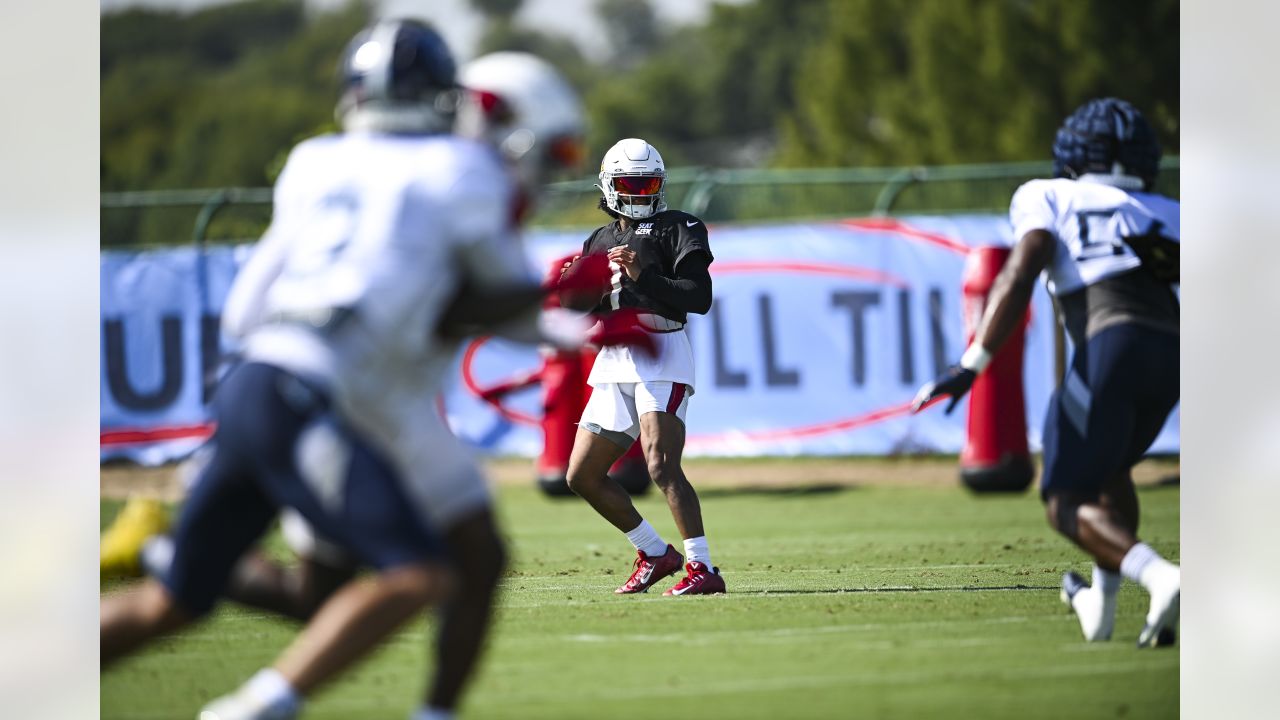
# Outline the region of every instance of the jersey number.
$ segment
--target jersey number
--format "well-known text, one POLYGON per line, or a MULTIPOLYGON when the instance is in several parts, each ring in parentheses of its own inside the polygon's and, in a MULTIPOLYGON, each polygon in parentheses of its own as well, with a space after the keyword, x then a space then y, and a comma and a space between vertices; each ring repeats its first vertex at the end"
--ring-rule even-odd
POLYGON ((1179 257, 1180 243, 1162 234, 1163 222, 1153 219, 1144 234, 1125 236, 1105 232, 1105 224, 1118 212, 1118 208, 1077 212, 1081 250, 1075 259, 1079 261, 1108 256, 1123 255, 1125 246, 1140 260, 1142 266, 1162 282, 1179 283, 1179 257), (1095 221, 1104 226, 1102 231, 1091 236, 1090 228, 1095 221))
POLYGON ((311 215, 302 231, 308 233, 289 259, 286 271, 293 276, 304 276, 316 274, 327 270, 345 249, 354 235, 359 206, 358 199, 353 196, 339 193, 325 197, 311 215))

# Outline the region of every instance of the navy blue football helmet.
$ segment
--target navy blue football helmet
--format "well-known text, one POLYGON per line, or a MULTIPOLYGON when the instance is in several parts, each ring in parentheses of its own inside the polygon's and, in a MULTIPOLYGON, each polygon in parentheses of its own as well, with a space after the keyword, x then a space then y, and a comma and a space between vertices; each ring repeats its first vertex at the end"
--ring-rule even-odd
POLYGON ((1076 178, 1086 174, 1105 176, 1119 180, 1130 178, 1143 189, 1150 189, 1155 180, 1161 153, 1161 149, 1154 132, 1141 113, 1128 102, 1115 98, 1100 98, 1088 101, 1068 117, 1058 131, 1052 148, 1055 177, 1076 178))
POLYGON ((399 133, 427 133, 444 132, 451 128, 460 96, 456 75, 456 64, 445 42, 434 29, 418 21, 400 19, 380 21, 360 31, 348 44, 340 65, 342 92, 336 111, 337 118, 345 130, 399 133))

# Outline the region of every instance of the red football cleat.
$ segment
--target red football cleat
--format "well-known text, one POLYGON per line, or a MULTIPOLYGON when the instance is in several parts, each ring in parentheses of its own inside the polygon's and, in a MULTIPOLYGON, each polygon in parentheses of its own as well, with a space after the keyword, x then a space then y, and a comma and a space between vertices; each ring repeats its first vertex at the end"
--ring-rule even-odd
POLYGON ((664 555, 657 557, 648 556, 638 550, 633 572, 627 582, 622 586, 615 590, 615 594, 627 594, 647 592, 649 588, 657 582, 676 573, 680 568, 684 558, 673 546, 669 544, 664 555))
POLYGON ((709 568, 704 564, 698 561, 691 561, 686 566, 687 575, 663 595, 671 596, 726 593, 726 585, 717 568, 709 568))

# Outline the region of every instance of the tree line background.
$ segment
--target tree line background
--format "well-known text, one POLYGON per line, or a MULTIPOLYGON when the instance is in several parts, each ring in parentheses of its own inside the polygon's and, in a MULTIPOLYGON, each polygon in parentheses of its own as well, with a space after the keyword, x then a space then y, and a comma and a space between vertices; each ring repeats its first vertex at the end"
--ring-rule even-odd
MULTIPOLYGON (((582 94, 589 118, 588 165, 620 137, 642 136, 660 148, 669 166, 816 168, 1046 160, 1054 130, 1071 110, 1090 97, 1113 94, 1133 101, 1154 124, 1167 154, 1178 153, 1179 49, 1177 0, 1033 0, 760 0, 744 5, 713 5, 705 24, 666 28, 646 0, 597 0, 594 9, 610 37, 608 57, 589 62, 571 40, 524 26, 514 19, 522 0, 469 0, 486 20, 476 54, 505 49, 533 51, 559 67, 582 94)), ((339 55, 349 37, 372 18, 372 4, 355 1, 329 13, 307 10, 301 0, 248 0, 186 14, 138 7, 101 16, 101 190, 114 191, 270 185, 290 147, 306 136, 333 130, 339 55)), ((103 212, 103 242, 182 242, 190 236, 191 212, 103 212)))

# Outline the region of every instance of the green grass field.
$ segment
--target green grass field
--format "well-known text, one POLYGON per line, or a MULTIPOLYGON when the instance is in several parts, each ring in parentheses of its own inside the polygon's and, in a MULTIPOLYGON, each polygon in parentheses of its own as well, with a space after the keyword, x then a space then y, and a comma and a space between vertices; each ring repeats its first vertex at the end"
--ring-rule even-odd
MULTIPOLYGON (((1087 646, 1058 597, 1058 579, 1065 570, 1089 571, 1083 556, 1047 528, 1034 491, 1018 497, 976 498, 949 483, 838 485, 806 482, 801 462, 783 486, 718 482, 700 491, 714 559, 728 582, 729 595, 708 597, 614 596, 634 557, 626 540, 578 500, 550 501, 526 485, 502 485, 498 499, 514 557, 487 657, 464 706, 464 718, 696 717, 701 718, 1166 718, 1178 715, 1179 650, 1136 650, 1133 645, 1146 609, 1146 594, 1129 582, 1122 591, 1115 640, 1087 646)), ((193 718, 203 701, 229 690, 272 659, 294 634, 296 625, 227 605, 192 633, 158 643, 101 677, 102 719, 193 718)), ((422 695, 430 636, 428 621, 406 627, 370 660, 310 702, 304 718, 383 718, 403 720, 422 695)), ((1176 486, 1143 486, 1143 539, 1175 562, 1179 553, 1179 492, 1176 486)), ((666 507, 651 494, 637 505, 667 539, 679 541, 666 507)), ((118 511, 119 501, 102 501, 103 526, 118 511)), ((712 462, 689 475, 715 471, 712 462)))

